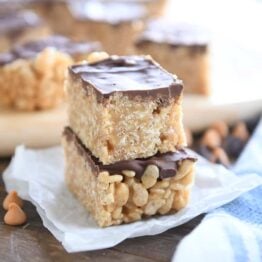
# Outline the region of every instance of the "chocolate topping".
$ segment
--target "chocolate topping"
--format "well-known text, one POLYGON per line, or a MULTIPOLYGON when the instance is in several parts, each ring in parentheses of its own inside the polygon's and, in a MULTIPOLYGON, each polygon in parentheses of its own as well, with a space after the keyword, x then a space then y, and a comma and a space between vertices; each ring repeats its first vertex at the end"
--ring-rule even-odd
POLYGON ((182 82, 172 75, 167 72, 151 59, 143 56, 111 56, 111 57, 93 64, 82 64, 71 66, 69 69, 70 73, 75 77, 80 77, 83 83, 84 88, 88 91, 88 84, 92 85, 100 96, 108 98, 112 94, 116 92, 122 92, 131 97, 147 97, 159 99, 162 103, 167 102, 172 98, 180 95, 183 89, 182 82))
POLYGON ((53 36, 41 40, 29 42, 25 44, 19 45, 14 48, 8 52, 0 54, 0 66, 11 62, 17 59, 27 59, 35 57, 41 51, 48 47, 52 47, 60 51, 71 55, 75 55, 91 53, 92 51, 99 50, 99 44, 94 42, 89 43, 85 42, 74 42, 69 39, 65 37, 59 36, 53 36))
POLYGON ((149 22, 146 29, 138 39, 136 43, 138 46, 148 42, 161 43, 168 44, 173 47, 186 46, 194 47, 196 49, 203 50, 207 47, 209 39, 207 32, 202 28, 198 26, 190 24, 182 23, 176 23, 165 20, 154 20, 149 22))
POLYGON ((0 12, 0 34, 10 34, 18 32, 24 29, 25 28, 38 26, 42 24, 42 20, 34 13, 30 11, 23 11, 17 12, 13 11, 7 12, 0 12))
POLYGON ((145 17, 146 11, 144 7, 138 4, 133 3, 129 3, 105 1, 106 2, 98 1, 84 1, 71 1, 69 4, 70 10, 75 19, 84 21, 88 21, 105 22, 114 25, 121 24, 119 23, 134 21, 145 17))
POLYGON ((159 169, 159 175, 160 179, 176 176, 179 165, 182 161, 187 159, 193 161, 197 160, 196 156, 187 149, 180 149, 175 152, 161 153, 163 154, 158 153, 154 156, 142 159, 126 160, 117 162, 113 164, 108 165, 104 165, 95 157, 91 153, 81 142, 72 130, 67 126, 64 131, 64 135, 68 141, 73 141, 77 147, 78 151, 90 164, 94 172, 97 174, 102 171, 109 171, 110 175, 117 174, 121 174, 121 171, 126 170, 131 170, 135 171, 137 179, 141 179, 146 167, 149 165, 156 165, 159 169))

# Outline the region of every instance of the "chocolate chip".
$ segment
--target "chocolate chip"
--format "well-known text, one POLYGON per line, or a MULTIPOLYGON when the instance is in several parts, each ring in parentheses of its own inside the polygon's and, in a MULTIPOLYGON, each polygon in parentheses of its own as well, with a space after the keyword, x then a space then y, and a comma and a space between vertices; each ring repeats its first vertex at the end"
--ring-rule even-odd
POLYGON ((209 150, 207 146, 203 145, 199 145, 196 149, 196 152, 201 155, 208 160, 212 162, 213 162, 214 158, 213 154, 212 154, 211 150, 209 150))
POLYGON ((245 121, 247 128, 250 134, 253 133, 253 132, 255 129, 258 123, 261 118, 261 116, 262 114, 257 114, 259 115, 256 115, 253 117, 245 121))
POLYGON ((231 135, 229 135, 225 140, 223 144, 223 147, 226 152, 229 156, 230 157, 234 158, 238 158, 238 157, 243 149, 245 145, 245 142, 239 138, 231 135))

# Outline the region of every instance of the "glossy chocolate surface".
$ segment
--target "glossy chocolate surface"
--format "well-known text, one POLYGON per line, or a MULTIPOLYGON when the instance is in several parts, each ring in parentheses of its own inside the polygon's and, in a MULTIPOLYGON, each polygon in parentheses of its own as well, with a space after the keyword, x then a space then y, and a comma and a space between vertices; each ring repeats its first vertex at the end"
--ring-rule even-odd
POLYGON ((162 179, 175 176, 177 173, 179 165, 182 161, 187 159, 195 162, 197 159, 195 155, 186 149, 181 149, 174 152, 170 152, 161 154, 159 153, 153 156, 148 158, 140 159, 129 160, 119 161, 113 164, 108 165, 104 165, 95 157, 91 153, 81 142, 70 127, 65 127, 64 134, 65 138, 69 141, 73 141, 78 149, 79 154, 83 156, 89 163, 95 173, 97 174, 102 171, 108 171, 111 175, 116 174, 121 174, 121 171, 126 170, 130 170, 135 171, 137 179, 140 179, 148 165, 156 165, 159 169, 159 175, 160 179, 162 179))
POLYGON ((208 32, 199 26, 191 24, 183 23, 176 23, 165 20, 154 20, 149 22, 145 30, 137 40, 136 43, 137 46, 142 45, 148 42, 159 43, 167 44, 173 47, 177 47, 184 46, 193 47, 199 50, 206 50, 209 40, 208 32))
MULTIPOLYGON (((18 32, 24 29, 25 28, 38 26, 42 24, 42 20, 33 12, 29 11, 16 11, 12 10, 4 12, 0 11, 0 34, 13 34, 18 32)), ((0 7, 1 9, 1 5, 0 3, 0 7)))
POLYGON ((74 55, 87 54, 100 49, 99 44, 94 42, 74 42, 69 39, 65 37, 59 36, 52 36, 47 38, 35 41, 30 42, 20 45, 16 46, 8 52, 0 54, 0 66, 11 62, 17 59, 27 59, 35 57, 41 51, 48 47, 52 47, 62 52, 67 54, 74 55))
POLYGON ((181 94, 183 87, 182 82, 172 75, 163 69, 151 59, 143 56, 111 56, 111 57, 93 64, 83 64, 71 66, 69 70, 73 77, 82 79, 83 87, 88 91, 88 84, 93 86, 100 96, 107 97, 116 92, 121 92, 131 97, 148 97, 163 100, 168 100, 181 94))

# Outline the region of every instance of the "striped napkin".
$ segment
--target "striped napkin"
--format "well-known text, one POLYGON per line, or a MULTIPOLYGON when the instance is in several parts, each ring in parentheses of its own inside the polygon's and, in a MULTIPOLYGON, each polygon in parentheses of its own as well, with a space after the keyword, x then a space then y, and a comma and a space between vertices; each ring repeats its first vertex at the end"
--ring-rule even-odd
MULTIPOLYGON (((214 262, 218 261, 228 262, 235 261, 233 262, 250 261, 254 262, 262 261, 262 185, 245 194, 228 204, 209 213, 199 225, 186 237, 182 240, 177 249, 172 261, 179 262, 210 261, 214 262)), ((262 178, 262 118, 254 134, 232 170, 236 175, 243 176, 249 174, 259 174, 262 178)))

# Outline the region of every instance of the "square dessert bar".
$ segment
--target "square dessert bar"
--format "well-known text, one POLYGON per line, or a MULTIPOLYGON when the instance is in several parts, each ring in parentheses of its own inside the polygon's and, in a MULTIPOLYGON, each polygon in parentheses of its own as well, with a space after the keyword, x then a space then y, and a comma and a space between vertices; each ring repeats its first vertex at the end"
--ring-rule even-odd
POLYGON ((102 60, 92 63, 74 65, 69 68, 68 78, 66 82, 67 98, 69 106, 68 110, 69 118, 69 124, 85 146, 104 164, 107 164, 123 160, 147 157, 151 156, 159 152, 175 151, 179 148, 185 145, 185 137, 182 122, 182 114, 181 110, 182 92, 183 87, 181 81, 163 69, 149 57, 139 56, 112 56, 102 60))
POLYGON ((194 178, 194 167, 196 159, 194 155, 183 149, 162 154, 158 154, 152 157, 141 159, 120 161, 114 164, 104 165, 96 158, 92 154, 81 142, 71 128, 67 127, 64 132, 62 141, 63 143, 66 161, 65 174, 66 182, 70 190, 86 208, 99 226, 104 227, 123 223, 127 223, 135 221, 158 214, 162 215, 175 212, 186 206, 189 200, 190 191, 194 178))
POLYGON ((207 32, 201 27, 195 25, 183 23, 175 23, 164 20, 152 20, 147 26, 145 30, 137 40, 135 43, 137 52, 141 54, 149 54, 166 69, 170 72, 175 74, 183 81, 186 93, 192 93, 206 95, 210 94, 209 81, 209 63, 208 40, 207 32))
MULTIPOLYGON (((42 1, 36 0, 26 0, 28 1, 23 1, 24 3, 24 7, 31 9, 44 19, 55 34, 61 34, 66 36, 70 36, 71 29, 72 30, 73 30, 72 26, 73 22, 73 18, 69 10, 68 6, 68 2, 72 1, 76 1, 74 0, 40 0, 42 1)), ((77 0, 77 2, 79 1, 81 0, 77 0)))
POLYGON ((5 0, 2 4, 0 0, 0 53, 9 50, 14 44, 20 44, 25 42, 39 39, 48 36, 50 32, 49 28, 44 22, 36 13, 29 11, 18 11, 8 8, 9 5, 13 5, 8 1, 5 6, 5 0))
POLYGON ((143 29, 143 22, 146 17, 146 10, 142 5, 135 2, 124 1, 85 1, 71 1, 69 5, 71 13, 74 18, 74 22, 72 28, 72 38, 76 40, 86 40, 88 39, 101 42, 104 50, 110 54, 117 55, 134 54, 134 47, 133 42, 138 35, 143 29))
POLYGON ((13 48, 8 52, 0 54, 0 106, 14 108, 22 110, 35 110, 51 108, 59 104, 64 99, 64 90, 63 85, 65 72, 68 66, 75 62, 87 57, 90 53, 100 48, 97 43, 78 42, 74 42, 65 37, 57 36, 53 36, 47 38, 18 45, 13 48))

